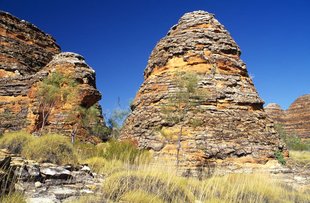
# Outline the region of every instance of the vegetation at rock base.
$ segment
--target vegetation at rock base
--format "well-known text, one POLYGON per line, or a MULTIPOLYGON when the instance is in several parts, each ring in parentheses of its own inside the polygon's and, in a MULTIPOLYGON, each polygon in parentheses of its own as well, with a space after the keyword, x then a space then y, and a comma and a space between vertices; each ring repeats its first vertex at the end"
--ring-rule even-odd
POLYGON ((281 138, 285 143, 289 150, 302 151, 310 151, 310 141, 304 140, 303 140, 299 137, 295 135, 289 134, 285 131, 282 125, 278 124, 274 126, 276 127, 275 128, 278 133, 279 133, 281 138))
POLYGON ((128 116, 131 112, 131 110, 129 109, 124 109, 120 107, 120 104, 119 107, 113 111, 109 118, 107 119, 107 123, 111 130, 110 138, 114 139, 118 139, 118 138, 120 135, 121 130, 123 126, 123 123, 128 116))
MULTIPOLYGON (((32 140, 23 147, 22 153, 28 152, 30 158, 40 161, 49 161, 64 164, 71 163, 76 155, 78 162, 88 164, 93 171, 106 177, 102 185, 101 196, 84 196, 72 202, 98 202, 102 201, 115 202, 195 202, 195 201, 202 202, 298 202, 305 203, 310 201, 310 195, 305 191, 297 191, 279 181, 272 178, 266 174, 233 174, 221 176, 214 176, 200 180, 189 177, 186 178, 174 175, 178 168, 171 167, 159 162, 150 162, 148 152, 138 150, 132 142, 128 141, 121 142, 114 140, 96 145, 78 142, 74 145, 71 144, 69 138, 61 135, 44 135, 40 137, 33 137, 32 140), (29 152, 31 149, 37 152, 29 152)), ((310 159, 308 154, 297 154, 302 152, 292 153, 292 157, 306 162, 310 159)), ((10 198, 20 198, 20 202, 23 202, 23 198, 20 194, 5 197, 7 202, 12 202, 10 198)))
POLYGON ((197 201, 202 202, 308 202, 310 199, 309 194, 302 192, 298 192, 290 188, 271 178, 266 174, 233 174, 222 176, 215 176, 203 180, 199 180, 194 178, 187 178, 171 175, 175 169, 170 169, 153 166, 145 167, 142 166, 135 170, 129 168, 125 171, 118 172, 108 176, 103 184, 103 191, 106 199, 116 202, 122 201, 127 198, 137 199, 137 202, 148 202, 153 199, 159 202, 193 202, 197 201))
POLYGON ((151 194, 142 190, 134 190, 136 191, 131 191, 126 193, 121 197, 121 201, 125 202, 140 203, 165 203, 155 194, 151 194))
POLYGON ((22 151, 22 155, 29 159, 35 160, 39 162, 46 162, 58 164, 72 164, 76 163, 77 159, 74 153, 74 149, 68 138, 62 135, 52 134, 48 134, 43 136, 35 138, 35 139, 24 146, 22 151))
POLYGON ((125 165, 122 161, 118 160, 108 160, 102 157, 93 157, 83 161, 83 163, 85 163, 89 165, 93 171, 99 174, 109 175, 113 173, 125 170, 125 165))
POLYGON ((24 131, 16 131, 18 132, 13 132, 5 133, 0 139, 0 148, 4 148, 8 149, 11 153, 21 153, 25 145, 26 145, 33 140, 33 136, 30 134, 24 131))
POLYGON ((290 151, 290 158, 295 161, 299 164, 310 167, 310 151, 290 151))
POLYGON ((71 111, 67 119, 69 122, 74 123, 73 128, 71 134, 72 143, 76 142, 75 138, 80 128, 81 129, 85 129, 89 135, 94 135, 98 137, 102 140, 107 140, 108 137, 111 132, 111 131, 108 127, 104 126, 102 120, 101 116, 101 112, 99 110, 96 106, 97 105, 94 105, 88 108, 87 108, 80 106, 78 106, 71 111))
POLYGON ((144 160, 148 160, 150 159, 149 152, 144 150, 139 150, 130 140, 118 141, 114 140, 110 140, 109 142, 102 144, 98 145, 97 148, 99 153, 98 155, 108 160, 120 160, 126 163, 130 163, 132 164, 138 161, 142 162, 144 160))
POLYGON ((275 155, 275 157, 278 161, 280 164, 285 165, 286 165, 286 163, 283 153, 280 151, 276 151, 274 155, 275 155))

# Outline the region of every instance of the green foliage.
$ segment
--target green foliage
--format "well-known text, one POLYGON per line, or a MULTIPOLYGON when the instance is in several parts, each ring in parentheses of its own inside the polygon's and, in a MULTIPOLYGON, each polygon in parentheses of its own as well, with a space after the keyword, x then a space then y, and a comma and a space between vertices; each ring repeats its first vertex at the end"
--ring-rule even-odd
POLYGON ((278 124, 274 126, 276 130, 279 134, 281 138, 285 143, 287 145, 288 149, 292 150, 301 151, 310 151, 310 143, 306 141, 304 141, 299 137, 295 135, 291 135, 286 132, 285 131, 282 125, 278 124))
MULTIPOLYGON (((179 162, 179 154, 181 147, 181 141, 183 134, 183 125, 191 125, 191 118, 190 121, 185 119, 189 111, 194 112, 198 110, 197 106, 203 101, 205 95, 203 91, 198 88, 198 75, 194 73, 188 73, 180 72, 175 74, 174 81, 173 80, 175 87, 176 85, 177 90, 169 95, 168 100, 161 108, 161 113, 163 114, 166 121, 170 125, 179 125, 180 129, 178 134, 177 145, 176 164, 178 168, 179 162)), ((198 122, 194 123, 198 125, 198 122)))
POLYGON ((58 72, 53 72, 46 78, 41 82, 38 85, 38 89, 37 94, 36 96, 39 102, 39 112, 40 114, 38 124, 37 124, 39 129, 40 127, 42 131, 44 127, 50 114, 52 109, 53 109, 57 102, 66 102, 69 98, 73 98, 76 94, 75 89, 76 84, 75 80, 58 72))
POLYGON ((94 135, 101 138, 102 140, 106 140, 109 134, 110 134, 110 130, 108 127, 104 126, 102 120, 101 113, 99 109, 96 105, 94 105, 88 108, 87 108, 80 106, 74 109, 70 113, 68 117, 68 120, 74 123, 75 123, 75 127, 74 132, 75 134, 77 132, 79 128, 83 128, 87 130, 89 134, 94 135))
POLYGON ((0 139, 0 147, 8 149, 11 153, 21 153, 21 152, 25 145, 32 141, 33 140, 33 136, 30 134, 26 132, 22 131, 19 131, 15 132, 5 133, 0 139))
POLYGON ((3 203, 26 203, 26 201, 23 195, 19 193, 11 193, 11 194, 3 196, 4 197, 0 197, 0 202, 3 203))
POLYGON ((119 137, 121 129, 122 129, 123 123, 124 121, 128 116, 131 112, 132 111, 128 109, 124 109, 118 108, 113 111, 110 117, 107 122, 111 130, 111 137, 115 139, 116 139, 119 137))
POLYGON ((199 89, 198 84, 198 78, 197 74, 193 73, 176 73, 175 78, 173 82, 177 88, 177 92, 170 93, 168 102, 162 105, 161 109, 161 113, 164 115, 166 120, 174 124, 178 124, 183 121, 186 115, 189 110, 193 111, 197 111, 197 107, 203 100, 206 95, 206 93, 199 89))
POLYGON ((286 160, 285 160, 282 152, 280 151, 276 151, 275 154, 274 153, 276 159, 277 159, 280 164, 285 165, 286 165, 286 160))
MULTIPOLYGON (((108 160, 120 160, 126 163, 133 163, 139 159, 145 159, 145 160, 149 159, 149 155, 147 151, 141 150, 139 150, 131 141, 125 140, 127 141, 121 141, 111 140, 107 143, 103 144, 97 146, 98 152, 98 156, 100 156, 108 160)), ((143 160, 138 160, 141 161, 143 160)))
POLYGON ((62 135, 52 134, 48 134, 37 138, 30 142, 23 148, 22 153, 26 158, 35 160, 39 162, 46 162, 58 164, 75 164, 76 162, 76 157, 74 153, 73 145, 70 142, 68 138, 62 135))
POLYGON ((56 102, 54 101, 61 100, 66 101, 70 95, 72 95, 74 88, 77 84, 74 79, 73 79, 58 72, 53 72, 39 84, 38 89, 37 97, 43 102, 48 104, 52 104, 56 102))

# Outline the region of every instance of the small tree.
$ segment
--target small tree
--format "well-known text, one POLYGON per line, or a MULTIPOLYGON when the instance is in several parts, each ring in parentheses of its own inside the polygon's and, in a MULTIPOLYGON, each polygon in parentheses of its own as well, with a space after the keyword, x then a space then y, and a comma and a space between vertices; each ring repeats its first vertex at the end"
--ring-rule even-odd
POLYGON ((176 73, 173 82, 176 88, 177 89, 169 94, 169 98, 167 102, 161 107, 161 111, 163 114, 166 120, 174 125, 180 125, 177 141, 177 146, 176 165, 178 170, 179 164, 179 155, 181 147, 181 141, 183 134, 183 127, 186 125, 190 125, 190 121, 186 118, 188 111, 197 112, 198 110, 196 107, 202 102, 205 95, 204 91, 198 88, 198 78, 197 74, 193 73, 187 73, 181 72, 183 73, 176 73))
POLYGON ((40 128, 42 132, 43 130, 52 111, 52 110, 58 102, 66 102, 69 97, 74 95, 75 93, 74 88, 76 84, 75 80, 58 72, 53 72, 38 85, 37 98, 39 102, 39 123, 37 124, 37 128, 40 128))
POLYGON ((93 134, 101 138, 101 139, 105 139, 110 132, 108 128, 105 126, 103 124, 100 111, 95 105, 92 106, 88 108, 87 108, 80 106, 76 107, 78 108, 73 109, 68 118, 70 121, 75 123, 73 127, 73 129, 71 133, 71 140, 73 144, 75 142, 75 138, 79 128, 83 128, 87 130, 89 134, 93 134))
POLYGON ((122 129, 124 120, 126 119, 131 112, 132 111, 128 109, 124 109, 118 108, 113 111, 109 119, 108 120, 108 124, 111 129, 111 137, 117 139, 119 137, 121 129, 122 129))

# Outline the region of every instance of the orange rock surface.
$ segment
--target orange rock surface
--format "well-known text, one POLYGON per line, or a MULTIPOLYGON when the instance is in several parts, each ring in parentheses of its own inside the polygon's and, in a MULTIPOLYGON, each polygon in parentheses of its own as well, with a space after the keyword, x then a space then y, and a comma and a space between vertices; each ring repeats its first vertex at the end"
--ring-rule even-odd
POLYGON ((183 15, 177 24, 173 26, 165 37, 161 39, 153 50, 144 73, 144 80, 132 104, 132 113, 126 121, 120 139, 132 139, 136 141, 139 147, 153 151, 155 158, 169 160, 175 163, 177 151, 176 141, 181 125, 185 131, 181 139, 180 160, 180 166, 189 170, 201 167, 206 169, 212 165, 223 165, 235 162, 240 159, 243 161, 248 160, 252 163, 264 164, 269 160, 273 160, 275 151, 285 151, 284 147, 279 138, 270 119, 268 119, 263 107, 264 103, 258 94, 243 62, 240 58, 240 49, 223 25, 218 22, 213 15, 203 11, 197 11, 183 15), (189 72, 196 73, 198 78, 198 89, 208 93, 196 108, 197 111, 188 111, 186 117, 181 123, 175 124, 167 122, 161 108, 166 103, 170 96, 177 88, 173 81, 176 72, 189 72), (196 126, 189 125, 192 120, 199 120, 200 125, 196 126))
POLYGON ((52 72, 56 71, 72 77, 78 83, 77 88, 78 96, 73 103, 58 103, 52 110, 51 116, 49 116, 46 127, 46 131, 68 134, 71 132, 74 124, 67 119, 68 112, 77 106, 89 107, 96 104, 100 108, 97 103, 101 98, 101 94, 96 88, 96 84, 95 71, 87 65, 83 57, 77 54, 71 53, 60 53, 60 48, 52 37, 30 23, 19 19, 7 13, 1 11, 0 14, 0 108, 0 132, 22 130, 35 131, 39 121, 38 102, 36 96, 38 83, 48 76, 52 72))

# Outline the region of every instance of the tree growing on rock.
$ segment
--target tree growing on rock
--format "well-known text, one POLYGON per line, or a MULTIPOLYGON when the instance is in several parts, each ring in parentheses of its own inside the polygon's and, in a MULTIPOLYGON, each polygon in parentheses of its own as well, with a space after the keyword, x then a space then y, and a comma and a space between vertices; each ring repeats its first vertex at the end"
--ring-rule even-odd
POLYGON ((71 134, 71 139, 72 145, 75 141, 75 138, 80 128, 81 129, 85 129, 88 133, 96 136, 101 138, 103 140, 107 139, 107 138, 110 133, 110 129, 107 127, 103 125, 103 121, 102 119, 100 110, 98 109, 96 105, 94 105, 88 108, 80 106, 77 107, 71 111, 68 117, 68 120, 73 123, 74 123, 73 128, 71 134))
POLYGON ((126 119, 131 112, 130 109, 126 109, 118 108, 114 110, 108 120, 108 125, 110 126, 111 130, 111 138, 118 139, 119 135, 120 135, 124 120, 126 119))
MULTIPOLYGON (((177 147, 176 162, 176 166, 178 170, 180 159, 181 141, 184 133, 183 130, 185 126, 191 126, 198 127, 194 125, 202 125, 202 121, 192 118, 188 119, 188 111, 195 112, 199 111, 197 107, 199 105, 202 103, 207 93, 201 89, 198 88, 198 74, 194 73, 177 72, 172 82, 175 86, 175 90, 169 93, 167 102, 164 103, 161 108, 161 112, 164 116, 165 120, 169 123, 169 126, 179 126, 179 130, 176 142, 177 147)), ((172 138, 167 137, 171 140, 172 138)))
POLYGON ((38 112, 39 112, 39 116, 37 124, 37 130, 40 130, 42 132, 54 107, 56 106, 56 104, 61 102, 64 103, 71 97, 72 97, 76 94, 75 89, 76 84, 75 80, 61 73, 57 72, 52 72, 50 75, 38 84, 38 88, 36 96, 39 103, 39 107, 38 112))

